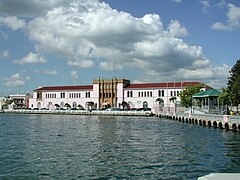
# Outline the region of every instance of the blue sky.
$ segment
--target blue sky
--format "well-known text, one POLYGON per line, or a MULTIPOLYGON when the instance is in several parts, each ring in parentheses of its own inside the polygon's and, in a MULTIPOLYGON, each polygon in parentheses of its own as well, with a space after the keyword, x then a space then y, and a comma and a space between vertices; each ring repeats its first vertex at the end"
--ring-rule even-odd
POLYGON ((189 81, 199 81, 218 89, 225 87, 229 71, 240 57, 240 0, 134 0, 50 0, 46 1, 36 0, 0 0, 0 96, 18 93, 31 93, 33 89, 48 85, 73 85, 92 84, 92 80, 96 78, 111 78, 116 76, 120 78, 129 78, 133 83, 144 82, 189 81))

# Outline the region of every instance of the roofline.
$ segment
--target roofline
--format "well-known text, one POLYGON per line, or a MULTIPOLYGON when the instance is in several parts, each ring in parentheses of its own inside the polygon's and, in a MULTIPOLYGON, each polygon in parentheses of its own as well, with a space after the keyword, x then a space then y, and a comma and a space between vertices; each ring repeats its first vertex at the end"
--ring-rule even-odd
POLYGON ((40 87, 32 91, 35 91, 33 92, 38 91, 67 91, 82 90, 93 90, 93 85, 82 85, 80 86, 46 86, 40 87))

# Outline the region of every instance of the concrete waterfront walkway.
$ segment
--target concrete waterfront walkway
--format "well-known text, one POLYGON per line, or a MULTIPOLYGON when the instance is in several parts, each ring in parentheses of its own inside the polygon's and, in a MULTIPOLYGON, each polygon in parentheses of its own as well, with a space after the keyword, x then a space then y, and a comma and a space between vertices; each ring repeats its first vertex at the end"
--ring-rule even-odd
POLYGON ((232 115, 224 115, 206 114, 191 114, 183 113, 179 113, 175 115, 165 115, 161 114, 157 115, 160 117, 164 117, 168 119, 176 120, 183 123, 187 123, 194 124, 202 126, 206 126, 216 128, 222 129, 235 131, 239 131, 240 133, 240 116, 232 115))

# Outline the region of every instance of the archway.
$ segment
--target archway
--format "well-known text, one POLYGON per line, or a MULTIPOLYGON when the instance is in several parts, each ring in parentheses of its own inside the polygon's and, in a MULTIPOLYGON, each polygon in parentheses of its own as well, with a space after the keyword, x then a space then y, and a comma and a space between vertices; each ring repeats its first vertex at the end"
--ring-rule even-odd
POLYGON ((78 108, 77 107, 77 103, 75 102, 73 102, 72 107, 74 109, 78 108))
POLYGON ((37 104, 37 108, 40 109, 41 109, 41 102, 38 102, 37 104))
POLYGON ((53 103, 51 102, 48 103, 48 108, 49 110, 53 110, 54 108, 53 103))
POLYGON ((143 108, 144 110, 148 109, 148 103, 149 102, 145 101, 143 103, 143 108))
POLYGON ((64 102, 61 102, 60 104, 60 108, 63 109, 64 107, 64 102))

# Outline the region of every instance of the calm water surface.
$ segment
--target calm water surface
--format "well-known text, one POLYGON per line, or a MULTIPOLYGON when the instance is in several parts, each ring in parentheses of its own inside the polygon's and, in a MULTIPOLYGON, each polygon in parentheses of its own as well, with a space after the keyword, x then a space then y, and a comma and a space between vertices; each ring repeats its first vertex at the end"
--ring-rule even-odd
POLYGON ((64 115, 18 115, 0 114, 0 179, 108 179, 196 179, 201 176, 214 172, 229 172, 240 173, 240 134, 236 133, 217 130, 190 124, 185 124, 165 119, 142 117, 113 117, 64 115))

